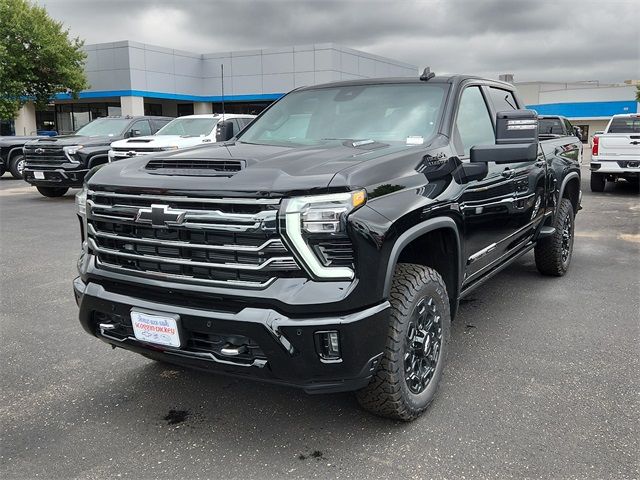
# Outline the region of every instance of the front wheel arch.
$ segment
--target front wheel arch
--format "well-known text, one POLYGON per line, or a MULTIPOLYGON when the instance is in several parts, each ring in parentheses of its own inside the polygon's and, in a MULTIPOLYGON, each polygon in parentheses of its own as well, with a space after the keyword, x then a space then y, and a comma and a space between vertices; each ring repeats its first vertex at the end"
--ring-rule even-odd
POLYGON ((389 298, 393 278, 396 267, 399 263, 415 263, 435 270, 443 277, 449 298, 452 318, 454 317, 457 310, 461 282, 464 277, 464 266, 459 229, 454 219, 450 217, 436 217, 420 223, 407 230, 396 239, 389 257, 384 285, 384 292, 385 298, 389 298), (449 245, 453 258, 442 254, 437 259, 423 253, 430 251, 423 248, 416 248, 424 243, 428 243, 436 238, 452 240, 453 245, 449 245))

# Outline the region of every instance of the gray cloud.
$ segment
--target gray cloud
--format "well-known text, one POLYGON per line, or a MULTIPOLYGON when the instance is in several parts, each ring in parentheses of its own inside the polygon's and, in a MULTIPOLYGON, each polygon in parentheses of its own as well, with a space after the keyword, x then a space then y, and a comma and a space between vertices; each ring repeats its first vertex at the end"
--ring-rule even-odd
POLYGON ((276 1, 236 0, 202 1, 42 0, 52 16, 64 22, 74 34, 91 43, 128 39, 202 53, 274 47, 297 44, 332 42, 405 61, 420 66, 430 65, 437 73, 471 73, 495 77, 501 73, 514 73, 517 80, 548 80, 563 81, 584 80, 619 81, 630 78, 640 78, 640 12, 635 1, 494 0, 372 1, 356 0, 276 1))

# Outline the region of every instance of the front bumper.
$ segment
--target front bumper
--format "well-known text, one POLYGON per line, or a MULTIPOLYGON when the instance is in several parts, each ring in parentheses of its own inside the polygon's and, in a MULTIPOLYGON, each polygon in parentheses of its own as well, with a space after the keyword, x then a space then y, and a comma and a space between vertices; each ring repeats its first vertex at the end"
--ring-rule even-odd
POLYGON ((236 311, 215 311, 151 301, 112 291, 105 286, 92 282, 86 283, 79 277, 74 280, 74 294, 80 309, 80 323, 87 332, 114 346, 119 347, 172 363, 229 375, 239 376, 301 388, 310 393, 321 393, 356 390, 366 386, 376 369, 384 350, 389 314, 389 302, 384 302, 360 311, 333 315, 288 317, 273 309, 248 306, 236 311), (98 324, 110 321, 124 329, 130 328, 130 313, 132 308, 179 315, 184 336, 219 335, 241 336, 250 339, 258 346, 263 357, 241 360, 212 351, 206 353, 189 347, 189 342, 181 349, 147 344, 136 339, 132 334, 114 335, 111 330, 103 330, 98 324), (337 330, 340 336, 341 360, 329 362, 321 360, 318 352, 314 333, 327 330, 337 330))
POLYGON ((24 180, 32 185, 37 186, 75 187, 82 187, 85 176, 89 170, 84 168, 81 168, 70 170, 62 168, 48 169, 41 169, 29 167, 25 167, 23 171, 23 176, 24 180), (42 172, 44 176, 44 179, 39 179, 35 178, 35 172, 42 172))

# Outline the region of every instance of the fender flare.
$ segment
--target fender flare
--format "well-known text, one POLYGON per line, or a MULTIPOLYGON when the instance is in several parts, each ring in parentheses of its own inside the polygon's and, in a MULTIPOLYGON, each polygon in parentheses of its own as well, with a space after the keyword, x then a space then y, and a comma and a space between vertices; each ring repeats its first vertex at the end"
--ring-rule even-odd
MULTIPOLYGON (((563 179, 559 191, 559 195, 557 200, 554 215, 556 211, 557 212, 560 202, 563 197, 564 191, 567 185, 573 178, 577 178, 579 184, 580 180, 580 176, 577 171, 572 171, 567 173, 563 179)), ((579 187, 580 189, 580 184, 579 187)))
MULTIPOLYGON (((459 229, 455 221, 450 217, 437 217, 429 219, 414 226, 402 233, 394 243, 388 262, 384 285, 384 294, 386 299, 389 296, 395 268, 397 264, 400 254, 407 245, 417 238, 432 231, 442 229, 449 229, 453 231, 456 242, 456 246, 458 257, 458 276, 456 284, 456 297, 459 297, 460 286, 464 277, 464 262, 459 229)), ((450 298, 450 301, 457 303, 457 298, 450 298)))
POLYGON ((10 150, 9 151, 6 158, 7 158, 7 164, 9 164, 13 156, 15 151, 18 150, 22 153, 23 147, 21 146, 19 147, 15 147, 10 150))

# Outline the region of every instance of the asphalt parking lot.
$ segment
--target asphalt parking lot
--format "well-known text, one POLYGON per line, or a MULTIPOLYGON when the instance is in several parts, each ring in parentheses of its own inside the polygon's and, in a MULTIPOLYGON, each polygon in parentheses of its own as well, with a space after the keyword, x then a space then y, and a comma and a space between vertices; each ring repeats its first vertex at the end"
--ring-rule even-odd
POLYGON ((640 372, 640 203, 636 190, 627 185, 609 186, 604 194, 592 194, 583 182, 583 209, 578 216, 574 256, 569 273, 559 280, 539 276, 530 253, 466 299, 454 324, 451 353, 440 392, 427 414, 409 425, 380 419, 361 411, 350 394, 311 396, 294 390, 164 366, 123 350, 114 350, 81 330, 71 287, 80 242, 72 192, 59 199, 42 198, 32 187, 4 176, 0 178, 1 318, 0 461, 3 478, 541 478, 639 478, 640 372))

